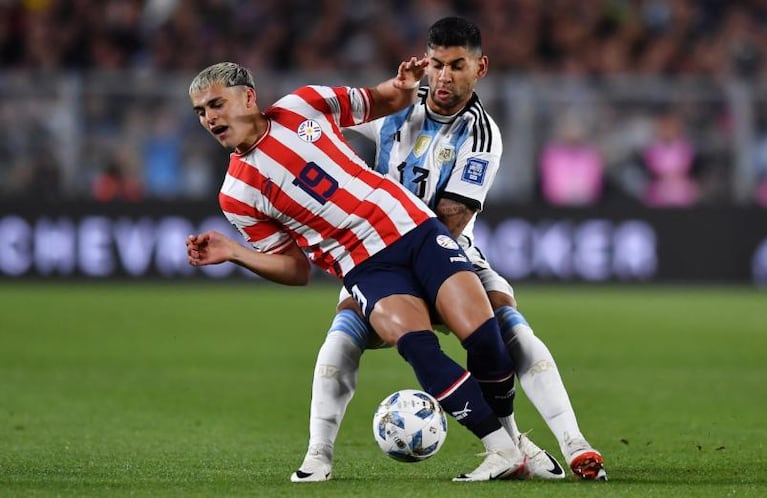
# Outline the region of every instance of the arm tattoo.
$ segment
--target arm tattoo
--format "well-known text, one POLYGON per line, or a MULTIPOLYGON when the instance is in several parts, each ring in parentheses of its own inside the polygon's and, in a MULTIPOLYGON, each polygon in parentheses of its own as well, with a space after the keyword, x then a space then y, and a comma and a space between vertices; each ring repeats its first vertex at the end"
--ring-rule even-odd
POLYGON ((475 211, 464 204, 448 199, 443 198, 439 202, 436 209, 436 213, 440 221, 444 223, 454 237, 458 237, 471 219, 475 211))

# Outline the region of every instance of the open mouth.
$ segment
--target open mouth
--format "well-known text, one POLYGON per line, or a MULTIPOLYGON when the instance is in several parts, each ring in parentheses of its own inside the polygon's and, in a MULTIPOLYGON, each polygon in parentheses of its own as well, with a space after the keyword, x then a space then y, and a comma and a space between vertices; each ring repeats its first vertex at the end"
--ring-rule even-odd
POLYGON ((228 126, 224 125, 217 125, 212 128, 211 131, 213 135, 218 136, 224 133, 228 128, 228 126))

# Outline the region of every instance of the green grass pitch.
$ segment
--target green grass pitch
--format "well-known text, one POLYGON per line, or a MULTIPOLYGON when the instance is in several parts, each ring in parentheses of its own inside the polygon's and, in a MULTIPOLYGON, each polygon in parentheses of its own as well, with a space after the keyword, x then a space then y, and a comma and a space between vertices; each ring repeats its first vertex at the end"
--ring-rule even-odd
MULTIPOLYGON (((331 317, 338 289, 321 283, 294 289, 265 283, 230 284, 190 281, 179 284, 3 283, 0 287, 0 496, 316 497, 654 496, 767 496, 767 293, 743 287, 566 287, 521 285, 516 288, 522 310, 556 357, 584 433, 605 455, 610 481, 451 483, 450 478, 479 464, 480 444, 451 419, 447 441, 438 455, 423 463, 405 464, 388 459, 376 448, 371 431, 372 414, 379 400, 396 389, 417 386, 411 370, 393 349, 365 353, 357 391, 338 439, 333 481, 296 485, 288 477, 300 462, 306 446, 310 383, 315 355, 331 317)), ((532 439, 560 457, 555 441, 520 389, 516 413, 521 429, 532 429, 532 439)), ((462 362, 463 352, 454 337, 440 336, 445 351, 462 362)))

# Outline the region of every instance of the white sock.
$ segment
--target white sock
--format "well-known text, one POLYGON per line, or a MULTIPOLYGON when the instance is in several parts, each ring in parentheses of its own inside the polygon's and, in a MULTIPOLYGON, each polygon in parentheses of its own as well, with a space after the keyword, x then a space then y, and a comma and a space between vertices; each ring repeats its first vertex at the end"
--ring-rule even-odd
POLYGON ((313 378, 309 429, 310 433, 309 448, 321 448, 332 459, 333 447, 346 409, 353 396, 356 386, 360 359, 363 352, 347 334, 337 331, 330 331, 318 353, 313 378))
POLYGON ((481 438, 481 441, 485 447, 486 451, 488 452, 501 450, 507 452, 511 452, 511 454, 521 458, 521 453, 515 441, 512 441, 510 436, 504 428, 501 428, 481 438))
POLYGON ((503 427, 512 438, 515 442, 519 441, 520 433, 514 417, 513 412, 511 415, 504 417, 500 417, 499 420, 503 427))
POLYGON ((519 323, 507 330, 509 321, 501 320, 502 329, 504 340, 517 369, 517 374, 521 385, 527 397, 541 415, 556 438, 564 454, 567 438, 582 437, 572 405, 554 360, 548 348, 533 332, 527 324, 519 323))

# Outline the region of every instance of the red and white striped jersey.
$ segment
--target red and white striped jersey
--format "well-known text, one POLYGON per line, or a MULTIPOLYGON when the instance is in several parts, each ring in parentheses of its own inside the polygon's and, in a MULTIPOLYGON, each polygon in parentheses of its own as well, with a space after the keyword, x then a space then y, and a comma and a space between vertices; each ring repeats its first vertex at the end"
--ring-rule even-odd
POLYGON ((270 124, 265 134, 248 152, 231 155, 228 170, 219 195, 220 206, 226 217, 256 250, 266 253, 281 253, 294 240, 314 263, 329 273, 342 277, 356 265, 394 242, 434 214, 416 197, 398 183, 368 168, 343 137, 341 128, 367 122, 371 114, 371 95, 368 89, 341 87, 305 86, 282 98, 264 112, 270 124))

